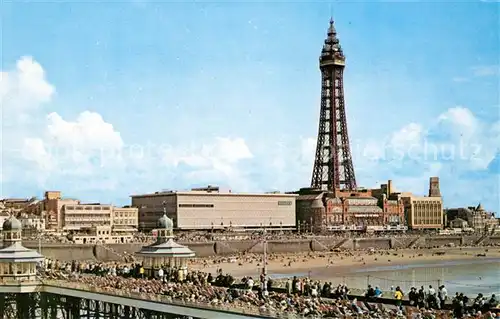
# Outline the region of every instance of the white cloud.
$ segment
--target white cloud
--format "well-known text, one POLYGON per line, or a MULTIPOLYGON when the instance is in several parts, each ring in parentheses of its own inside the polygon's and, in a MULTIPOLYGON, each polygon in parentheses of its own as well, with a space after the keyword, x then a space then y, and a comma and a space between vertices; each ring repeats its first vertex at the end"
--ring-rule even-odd
POLYGON ((421 125, 414 123, 410 123, 402 128, 398 131, 392 134, 392 136, 390 140, 390 144, 394 146, 401 147, 409 147, 413 145, 422 143, 422 140, 425 133, 421 125))
POLYGON ((47 115, 45 125, 45 130, 38 133, 42 136, 37 138, 30 137, 26 137, 23 142, 23 151, 24 159, 37 163, 40 168, 63 171, 70 170, 75 174, 80 174, 84 175, 91 174, 94 167, 102 166, 112 161, 112 165, 117 165, 117 161, 121 159, 119 156, 124 144, 119 133, 97 113, 85 111, 78 115, 76 121, 66 121, 61 116, 54 112, 47 115), (46 165, 50 161, 52 165, 46 165))
POLYGON ((486 65, 482 66, 476 66, 472 68, 473 75, 479 77, 493 76, 498 74, 500 70, 500 66, 498 65, 486 65))
MULTIPOLYGON (((55 112, 38 116, 32 116, 32 121, 36 119, 36 123, 16 121, 19 125, 6 126, 6 117, 2 123, 10 143, 2 143, 2 148, 7 147, 13 150, 4 159, 3 166, 16 167, 25 172, 29 179, 29 183, 37 183, 39 187, 45 187, 49 181, 58 185, 65 185, 74 190, 84 190, 109 189, 132 183, 130 176, 135 176, 142 179, 157 179, 161 182, 169 182, 161 172, 169 172, 168 177, 182 184, 189 184, 191 179, 198 179, 209 183, 211 179, 244 188, 248 185, 245 175, 239 167, 240 161, 254 157, 245 140, 241 138, 218 137, 201 145, 198 143, 189 147, 170 145, 155 145, 151 143, 143 145, 127 145, 118 130, 98 113, 87 111, 83 111, 73 119, 66 119, 55 112), (19 152, 15 149, 20 146, 19 152)), ((55 91, 54 86, 47 82, 42 66, 30 57, 24 57, 17 62, 16 69, 1 73, 0 91, 3 109, 8 108, 18 114, 24 115, 31 114, 33 110, 41 112, 39 106, 51 100, 55 91)), ((152 183, 146 180, 147 186, 152 183)))
POLYGON ((41 65, 30 57, 23 57, 17 61, 15 70, 1 73, 0 84, 0 104, 3 111, 10 110, 18 112, 23 112, 37 107, 42 103, 49 101, 55 92, 55 88, 46 80, 45 73, 41 65))
POLYGON ((469 109, 464 107, 459 106, 452 108, 448 109, 445 113, 441 114, 438 118, 439 121, 444 122, 448 121, 453 125, 458 125, 462 128, 476 129, 477 124, 477 120, 473 114, 469 109))
POLYGON ((41 170, 48 171, 52 169, 53 165, 53 159, 51 155, 47 150, 42 139, 36 138, 25 138, 22 150, 22 155, 25 159, 33 161, 38 164, 41 170))
MULTIPOLYGON (((490 122, 486 119, 481 119, 475 116, 467 107, 459 106, 449 109, 438 116, 434 123, 423 124, 411 123, 389 136, 386 145, 380 147, 389 150, 397 149, 402 152, 403 157, 396 153, 386 152, 386 157, 376 161, 370 161, 355 152, 354 157, 358 183, 365 183, 369 186, 374 186, 390 178, 394 180, 399 190, 410 191, 420 194, 425 194, 429 176, 440 176, 443 185, 442 189, 445 200, 452 199, 455 203, 460 202, 465 205, 476 196, 493 205, 499 200, 498 193, 494 193, 498 190, 499 177, 492 178, 487 171, 489 165, 500 150, 500 122, 490 122), (476 176, 472 179, 482 179, 485 185, 476 191, 470 187, 471 180, 466 176, 476 176)), ((361 149, 365 151, 378 146, 368 139, 361 149)))
POLYGON ((124 143, 119 132, 115 130, 112 124, 105 122, 101 115, 94 112, 85 111, 80 113, 75 121, 66 121, 61 116, 56 113, 50 113, 47 117, 47 130, 48 138, 61 146, 79 149, 105 149, 109 148, 118 149, 123 147, 124 143))

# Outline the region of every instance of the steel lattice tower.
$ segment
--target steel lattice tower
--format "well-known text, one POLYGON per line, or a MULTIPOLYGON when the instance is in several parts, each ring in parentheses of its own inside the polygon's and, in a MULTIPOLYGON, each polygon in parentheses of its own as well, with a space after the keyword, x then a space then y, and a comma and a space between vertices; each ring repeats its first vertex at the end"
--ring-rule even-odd
POLYGON ((356 189, 356 182, 349 142, 344 98, 343 75, 345 64, 345 57, 338 39, 332 18, 331 18, 327 37, 323 46, 320 58, 320 69, 322 78, 321 101, 321 107, 316 151, 311 183, 311 187, 331 191, 338 189, 352 190, 356 189))

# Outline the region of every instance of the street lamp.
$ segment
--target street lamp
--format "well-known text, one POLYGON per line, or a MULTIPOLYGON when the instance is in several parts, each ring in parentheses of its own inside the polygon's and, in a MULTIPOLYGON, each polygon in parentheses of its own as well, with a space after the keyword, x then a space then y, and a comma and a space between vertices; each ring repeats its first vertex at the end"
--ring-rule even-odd
POLYGON ((263 245, 263 268, 261 276, 261 280, 263 295, 265 296, 264 292, 267 292, 267 245, 266 232, 266 228, 264 228, 263 231, 263 241, 262 239, 263 245))

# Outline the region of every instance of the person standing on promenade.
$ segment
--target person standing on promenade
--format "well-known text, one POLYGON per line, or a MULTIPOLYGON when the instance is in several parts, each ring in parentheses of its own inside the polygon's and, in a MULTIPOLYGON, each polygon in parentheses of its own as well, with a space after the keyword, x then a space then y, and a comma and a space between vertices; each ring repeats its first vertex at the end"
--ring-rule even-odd
POLYGON ((166 281, 164 279, 164 272, 163 267, 160 267, 159 271, 158 269, 158 274, 159 280, 163 281, 162 282, 166 281))
POLYGON ((396 300, 396 306, 397 304, 398 309, 402 310, 402 302, 404 294, 399 286, 395 289, 394 297, 396 300))
POLYGON ((427 295, 428 295, 427 300, 428 307, 433 308, 438 308, 438 303, 435 289, 431 286, 433 285, 429 285, 429 287, 427 295))
POLYGON ((447 291, 444 285, 441 285, 439 288, 438 293, 438 297, 440 302, 439 307, 439 309, 444 309, 445 303, 448 297, 447 292, 447 291))

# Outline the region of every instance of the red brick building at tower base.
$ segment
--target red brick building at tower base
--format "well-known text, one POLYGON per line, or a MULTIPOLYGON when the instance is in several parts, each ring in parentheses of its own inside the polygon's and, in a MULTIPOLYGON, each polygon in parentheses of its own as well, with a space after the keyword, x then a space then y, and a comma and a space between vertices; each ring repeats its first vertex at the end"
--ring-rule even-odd
POLYGON ((352 191, 348 191, 336 190, 332 192, 309 188, 304 188, 299 191, 296 204, 297 210, 297 227, 304 231, 339 231, 343 230, 368 231, 378 231, 401 230, 406 229, 404 204, 401 195, 392 191, 392 180, 387 184, 383 184, 380 189, 371 189, 352 191))

